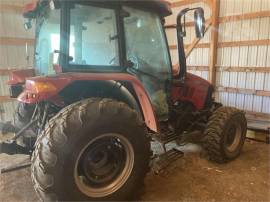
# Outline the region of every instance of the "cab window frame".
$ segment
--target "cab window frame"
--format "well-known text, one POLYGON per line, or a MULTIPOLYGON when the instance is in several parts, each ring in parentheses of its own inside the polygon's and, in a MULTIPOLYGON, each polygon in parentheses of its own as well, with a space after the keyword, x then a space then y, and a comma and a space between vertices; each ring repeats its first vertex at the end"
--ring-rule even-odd
POLYGON ((62 31, 64 36, 61 41, 63 53, 62 56, 62 71, 65 72, 125 72, 125 53, 124 34, 123 19, 120 15, 121 9, 121 5, 110 4, 106 5, 101 5, 100 3, 94 2, 79 1, 73 2, 68 1, 64 4, 63 13, 62 17, 64 18, 62 31), (119 65, 94 65, 88 64, 84 65, 78 64, 70 64, 69 59, 69 52, 70 46, 69 48, 70 38, 70 27, 71 9, 76 5, 81 5, 97 7, 102 8, 112 9, 115 13, 116 30, 119 36, 118 39, 118 53, 119 65))

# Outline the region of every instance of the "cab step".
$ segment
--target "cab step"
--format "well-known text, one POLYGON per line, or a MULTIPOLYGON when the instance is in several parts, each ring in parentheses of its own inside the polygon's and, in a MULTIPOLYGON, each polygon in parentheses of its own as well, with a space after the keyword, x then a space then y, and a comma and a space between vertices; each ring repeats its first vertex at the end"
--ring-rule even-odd
POLYGON ((155 174, 159 174, 160 173, 171 164, 171 163, 184 156, 184 153, 182 151, 178 150, 175 148, 174 148, 170 150, 157 156, 153 161, 153 164, 152 169, 155 174))

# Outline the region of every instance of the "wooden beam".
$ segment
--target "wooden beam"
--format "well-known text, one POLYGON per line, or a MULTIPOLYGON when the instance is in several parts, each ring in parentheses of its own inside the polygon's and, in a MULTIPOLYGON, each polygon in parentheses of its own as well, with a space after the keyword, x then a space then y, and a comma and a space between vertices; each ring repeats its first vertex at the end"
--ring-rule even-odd
POLYGON ((258 12, 244 13, 242 14, 229 16, 221 17, 219 19, 219 23, 223 23, 235 21, 244 20, 260 18, 266 17, 270 17, 270 11, 262 11, 258 12))
MULTIPOLYGON (((235 21, 244 20, 260 18, 266 17, 270 17, 270 11, 261 11, 259 12, 254 12, 248 13, 237 15, 227 16, 223 17, 219 17, 219 23, 223 23, 235 21)), ((165 25, 165 28, 169 29, 172 28, 176 28, 176 24, 167 24, 169 25, 165 25)), ((193 22, 187 22, 186 25, 186 27, 190 27, 194 26, 195 23, 193 22)), ((210 19, 207 19, 206 22, 210 21, 210 19)))
POLYGON ((219 48, 229 47, 244 46, 255 46, 266 45, 270 45, 270 39, 265 39, 263 40, 255 40, 239 41, 223 42, 219 42, 218 45, 219 48))
POLYGON ((23 6, 19 5, 4 4, 0 3, 0 12, 8 12, 12 11, 14 12, 21 13, 23 10, 23 6))
POLYGON ((10 96, 0 96, 0 103, 11 102, 16 101, 16 98, 10 98, 10 96))
MULTIPOLYGON (((221 71, 226 72, 247 72, 264 73, 270 73, 270 67, 232 67, 216 66, 216 71, 221 72, 221 71)), ((187 66, 188 70, 201 71, 209 71, 209 66, 205 66, 199 65, 201 66, 195 65, 189 65, 187 66)))
POLYGON ((209 71, 209 66, 189 66, 188 64, 187 69, 187 70, 200 71, 209 71))
POLYGON ((217 71, 232 72, 248 72, 265 73, 270 73, 270 67, 226 67, 218 66, 216 67, 217 71))
MULTIPOLYGON (((167 25, 163 26, 167 29, 176 29, 176 24, 169 24, 167 25)), ((186 24, 186 27, 191 27, 195 25, 196 24, 192 21, 193 22, 186 22, 185 26, 186 24)), ((206 24, 212 21, 210 20, 212 19, 206 19, 205 24, 206 24)))
POLYGON ((0 37, 0 45, 26 45, 26 44, 30 45, 34 45, 35 41, 35 39, 27 38, 23 38, 7 37, 0 37))
MULTIPOLYGON (((209 48, 210 44, 208 43, 201 43, 197 44, 196 48, 209 48)), ((169 48, 173 50, 176 49, 177 49, 177 45, 170 45, 169 48)), ((186 50, 191 44, 187 44, 183 47, 185 47, 186 50)))
POLYGON ((209 63, 209 80, 211 84, 215 86, 216 82, 216 69, 215 67, 217 62, 217 58, 218 40, 218 35, 219 25, 218 20, 219 16, 220 4, 220 0, 213 0, 211 10, 212 8, 212 14, 211 18, 212 22, 211 33, 210 46, 209 63))
MULTIPOLYGON (((202 38, 198 38, 196 37, 193 41, 188 47, 186 51, 186 58, 190 55, 193 49, 194 49, 201 39, 202 38)), ((211 24, 210 20, 206 25, 205 34, 207 32, 211 25, 211 24)))
POLYGON ((251 89, 236 88, 228 87, 219 86, 219 87, 215 88, 218 90, 216 91, 222 92, 235 93, 244 94, 260 96, 266 96, 266 97, 270 96, 270 91, 257 90, 251 89))
POLYGON ((0 68, 0 76, 4 75, 8 75, 13 71, 17 69, 10 69, 4 68, 0 68))
POLYGON ((246 117, 250 119, 255 119, 255 120, 259 119, 261 120, 270 121, 270 114, 266 113, 258 112, 249 111, 245 111, 246 113, 246 117))
MULTIPOLYGON (((231 47, 249 46, 261 46, 266 45, 264 46, 270 45, 270 39, 264 39, 262 40, 257 40, 241 41, 237 41, 223 42, 219 42, 218 44, 218 48, 231 47)), ((211 44, 209 43, 199 43, 196 48, 209 48, 211 44)), ((172 49, 177 49, 177 45, 170 45, 169 48, 172 49)), ((188 48, 190 44, 186 44, 188 45, 185 45, 185 48, 188 48)))
POLYGON ((203 2, 208 4, 209 5, 211 4, 211 0, 179 0, 181 1, 176 1, 171 3, 171 7, 173 8, 178 7, 180 7, 192 4, 197 3, 203 2))

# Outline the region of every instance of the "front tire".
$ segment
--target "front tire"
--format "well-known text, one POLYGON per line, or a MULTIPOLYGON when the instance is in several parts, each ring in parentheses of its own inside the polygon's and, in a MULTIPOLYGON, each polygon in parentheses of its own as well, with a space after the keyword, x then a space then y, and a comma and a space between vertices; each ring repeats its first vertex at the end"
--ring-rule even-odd
POLYGON ((247 129, 247 122, 245 116, 243 112, 235 108, 229 107, 220 107, 214 112, 209 121, 207 125, 207 128, 205 132, 205 137, 203 142, 203 146, 207 153, 210 160, 219 163, 224 163, 234 159, 240 155, 245 140, 247 129))
POLYGON ((32 178, 34 183, 34 187, 39 197, 43 200, 76 201, 105 201, 126 200, 133 195, 135 191, 139 189, 143 182, 145 175, 148 170, 150 155, 150 142, 146 135, 146 129, 136 112, 123 103, 111 99, 91 98, 74 104, 64 109, 60 113, 50 120, 38 141, 35 151, 32 158, 32 178))

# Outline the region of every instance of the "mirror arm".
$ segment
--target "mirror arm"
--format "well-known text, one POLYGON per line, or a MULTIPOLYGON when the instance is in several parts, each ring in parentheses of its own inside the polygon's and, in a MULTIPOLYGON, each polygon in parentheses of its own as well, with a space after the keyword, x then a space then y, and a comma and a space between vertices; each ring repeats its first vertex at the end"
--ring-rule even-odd
POLYGON ((178 51, 179 67, 180 69, 179 74, 179 78, 182 83, 184 83, 186 75, 186 68, 187 70, 186 63, 186 58, 185 54, 184 43, 183 38, 185 34, 183 31, 181 19, 182 19, 182 15, 183 16, 191 9, 187 8, 185 9, 183 9, 177 16, 177 27, 176 25, 177 33, 178 51))
POLYGON ((185 17, 184 20, 184 32, 183 30, 182 21, 182 17, 185 16, 186 13, 192 10, 201 9, 198 7, 194 8, 186 8, 180 11, 178 15, 177 16, 177 27, 176 25, 177 33, 178 50, 179 66, 180 70, 179 73, 179 77, 181 82, 184 82, 185 80, 187 68, 186 62, 186 58, 184 44, 183 38, 185 35, 185 17))

